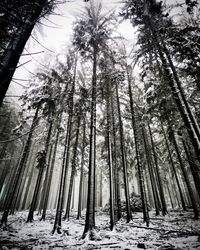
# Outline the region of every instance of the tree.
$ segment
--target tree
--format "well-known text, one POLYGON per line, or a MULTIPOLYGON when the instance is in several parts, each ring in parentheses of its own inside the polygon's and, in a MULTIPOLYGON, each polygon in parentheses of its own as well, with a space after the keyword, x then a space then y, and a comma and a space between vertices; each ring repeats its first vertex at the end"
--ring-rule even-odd
POLYGON ((1 106, 9 86, 14 73, 17 67, 19 60, 27 41, 28 40, 35 25, 42 16, 47 13, 51 11, 53 7, 53 1, 41 0, 37 0, 33 2, 30 1, 26 7, 25 11, 24 20, 20 22, 19 26, 17 28, 17 32, 13 34, 13 35, 7 47, 4 51, 1 57, 0 72, 0 106, 1 106))
POLYGON ((98 238, 95 231, 95 210, 94 212, 95 204, 95 168, 96 134, 96 107, 97 85, 97 67, 98 55, 103 47, 106 48, 106 42, 109 38, 112 30, 113 29, 109 26, 112 15, 105 15, 101 13, 102 6, 99 3, 96 7, 93 2, 89 2, 91 3, 85 7, 85 11, 83 12, 81 17, 76 21, 74 28, 74 44, 78 49, 82 51, 82 54, 88 55, 92 60, 92 96, 91 107, 90 130, 90 145, 89 162, 88 185, 88 191, 87 206, 85 227, 82 239, 89 235, 89 238, 94 240, 98 238))

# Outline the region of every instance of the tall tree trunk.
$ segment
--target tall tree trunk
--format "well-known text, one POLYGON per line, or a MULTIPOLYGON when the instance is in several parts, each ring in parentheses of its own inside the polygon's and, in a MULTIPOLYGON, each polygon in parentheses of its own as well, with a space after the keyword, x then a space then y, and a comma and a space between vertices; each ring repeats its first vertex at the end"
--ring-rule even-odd
POLYGON ((120 144, 122 163, 123 168, 124 182, 125 187, 124 187, 126 203, 127 220, 127 224, 132 218, 130 204, 129 184, 128 181, 127 166, 127 162, 125 157, 125 153, 124 138, 123 125, 121 116, 120 103, 119 98, 118 87, 117 83, 115 84, 116 90, 117 107, 118 111, 119 124, 120 140, 120 144))
POLYGON ((85 156, 86 140, 86 124, 85 117, 83 117, 83 137, 82 141, 81 158, 81 169, 80 176, 79 191, 78 208, 77 220, 78 219, 81 217, 82 205, 83 188, 83 180, 84 170, 85 156))
POLYGON ((110 104, 111 100, 110 95, 111 95, 110 86, 110 79, 108 79, 106 85, 107 85, 107 89, 106 108, 107 126, 107 143, 108 157, 107 155, 109 169, 109 173, 110 191, 110 229, 113 230, 115 225, 114 214, 114 192, 113 173, 113 163, 112 154, 111 135, 111 114, 110 116, 111 110, 110 104))
MULTIPOLYGON (((60 127, 60 121, 57 128, 57 130, 55 142, 54 149, 53 153, 52 160, 50 163, 49 174, 48 179, 46 184, 46 188, 44 198, 43 209, 42 213, 41 220, 45 220, 46 218, 46 212, 49 199, 49 197, 51 185, 53 174, 55 162, 57 150, 58 143, 59 139, 60 131, 59 125, 60 127)), ((61 122, 61 117, 60 120, 61 122)))
POLYGON ((176 138, 174 134, 174 132, 170 127, 170 131, 172 138, 173 142, 177 155, 177 156, 179 160, 180 166, 185 180, 191 201, 194 212, 194 218, 197 219, 198 219, 199 215, 198 209, 194 195, 190 182, 188 176, 187 172, 182 161, 181 155, 179 150, 178 145, 176 138))
POLYGON ((159 215, 159 197, 157 192, 156 181, 153 170, 152 161, 151 156, 150 158, 150 153, 147 141, 146 134, 144 130, 145 130, 144 125, 142 129, 143 131, 143 135, 144 145, 146 157, 146 161, 148 166, 150 177, 151 184, 152 188, 153 195, 155 208, 156 210, 156 215, 159 215))
POLYGON ((154 159, 155 164, 156 168, 156 174, 158 179, 158 183, 160 194, 161 201, 162 205, 162 212, 163 216, 167 214, 167 208, 164 194, 163 189, 163 187, 160 174, 159 169, 157 158, 157 157, 154 144, 152 132, 150 126, 148 122, 149 136, 150 134, 150 136, 152 148, 154 159))
POLYGON ((28 12, 25 19, 22 24, 14 34, 8 46, 1 57, 0 72, 0 107, 2 104, 13 75, 17 67, 18 62, 22 53, 26 43, 30 36, 33 29, 41 14, 44 7, 46 6, 47 2, 46 0, 36 0, 33 5, 28 12))
POLYGON ((149 217, 147 205, 145 190, 144 181, 142 170, 142 168, 140 156, 139 145, 140 141, 139 136, 139 130, 137 126, 136 121, 134 106, 131 86, 131 81, 129 73, 128 66, 125 68, 127 69, 128 85, 128 91, 129 95, 131 112, 132 124, 133 131, 135 144, 136 155, 138 172, 139 178, 140 188, 142 203, 143 214, 143 218, 147 225, 148 227, 149 223, 149 217))
POLYGON ((71 133, 73 125, 72 123, 74 104, 74 97, 76 78, 77 59, 77 55, 76 54, 74 69, 74 75, 73 77, 72 88, 69 95, 69 114, 68 118, 66 135, 65 139, 62 166, 60 181, 59 188, 58 198, 56 211, 56 215, 52 232, 53 234, 56 230, 58 234, 61 234, 62 232, 61 219, 62 221, 62 212, 64 200, 65 192, 66 181, 68 168, 70 153, 69 148, 70 150, 71 138, 71 133))
POLYGON ((35 113, 30 130, 25 146, 23 150, 22 156, 20 160, 19 164, 17 168, 16 175, 14 175, 13 183, 11 191, 8 193, 8 197, 6 197, 5 206, 5 211, 4 209, 3 215, 1 221, 2 224, 6 224, 7 223, 7 219, 15 194, 16 190, 18 186, 19 181, 23 173, 25 163, 26 163, 27 158, 31 144, 33 132, 35 127, 37 123, 38 116, 39 110, 39 106, 38 106, 35 113))
POLYGON ((95 194, 94 190, 95 184, 95 156, 96 146, 95 142, 96 142, 95 138, 96 128, 96 107, 97 85, 97 57, 98 51, 97 47, 94 46, 93 51, 93 64, 92 85, 92 96, 91 109, 90 130, 90 141, 89 162, 88 183, 87 205, 86 216, 86 218, 84 231, 82 237, 83 238, 85 238, 87 234, 89 234, 89 238, 95 240, 96 235, 95 234, 94 229, 95 231, 95 213, 94 209, 95 205, 95 200, 94 198, 95 194))
POLYGON ((186 211, 186 207, 185 202, 182 191, 179 180, 177 174, 173 159, 170 149, 167 137, 163 126, 162 122, 160 123, 161 125, 162 132, 164 136, 165 142, 167 149, 171 165, 175 178, 179 193, 180 197, 183 210, 186 211))
POLYGON ((77 156, 78 142, 79 138, 80 130, 81 117, 79 113, 77 120, 78 118, 77 122, 76 137, 73 150, 73 155, 71 171, 70 183, 69 185, 68 196, 66 210, 64 217, 64 219, 68 218, 69 220, 70 208, 72 195, 74 180, 75 175, 76 171, 76 164, 77 156))
POLYGON ((116 133, 116 125, 115 121, 114 104, 113 96, 111 93, 111 112, 112 126, 113 144, 113 159, 114 167, 115 185, 115 196, 117 207, 117 220, 120 220, 122 216, 121 202, 120 189, 119 172, 120 171, 117 156, 117 150, 116 133))
POLYGON ((46 139, 44 153, 45 151, 45 161, 40 165, 39 163, 39 171, 35 188, 32 200, 30 209, 29 210, 28 219, 27 217, 27 222, 32 222, 34 219, 34 211, 35 211, 38 199, 39 192, 42 180, 43 174, 45 167, 47 157, 49 149, 49 147, 51 136, 53 121, 53 111, 49 116, 51 120, 49 121, 49 125, 47 137, 46 139))

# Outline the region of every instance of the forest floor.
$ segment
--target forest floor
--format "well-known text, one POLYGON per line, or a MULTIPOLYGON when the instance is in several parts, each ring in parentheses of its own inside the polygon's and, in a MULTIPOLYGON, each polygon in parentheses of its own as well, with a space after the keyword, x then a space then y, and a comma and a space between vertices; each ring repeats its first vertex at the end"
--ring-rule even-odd
POLYGON ((8 226, 7 228, 0 228, 0 249, 24 249, 22 250, 31 249, 52 249, 56 250, 67 249, 75 250, 82 249, 125 249, 123 250, 140 249, 177 250, 183 249, 194 250, 200 249, 200 220, 196 221, 192 219, 192 212, 171 212, 164 217, 160 216, 155 216, 153 212, 150 213, 151 222, 148 229, 142 219, 142 213, 133 213, 133 219, 128 225, 124 219, 120 220, 116 225, 115 229, 112 233, 109 228, 109 216, 106 214, 99 211, 96 215, 96 229, 102 240, 96 241, 91 241, 87 239, 81 240, 81 238, 84 228, 84 218, 77 221, 75 211, 71 216, 69 221, 62 221, 63 231, 62 235, 56 234, 52 235, 51 232, 53 227, 55 211, 48 211, 47 217, 46 221, 39 221, 40 216, 35 216, 35 221, 32 223, 26 223, 28 211, 23 212, 19 212, 14 215, 9 217, 8 226))

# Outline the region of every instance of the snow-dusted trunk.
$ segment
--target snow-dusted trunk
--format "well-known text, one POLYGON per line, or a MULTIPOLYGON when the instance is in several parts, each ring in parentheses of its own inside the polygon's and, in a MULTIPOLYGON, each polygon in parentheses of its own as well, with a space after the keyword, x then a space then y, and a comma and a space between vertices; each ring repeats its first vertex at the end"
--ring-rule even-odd
POLYGON ((166 215, 167 211, 167 209, 164 193, 163 189, 163 185, 161 179, 158 163, 156 152, 153 139, 152 131, 150 126, 148 122, 149 136, 150 134, 151 143, 153 154, 156 172, 157 177, 158 181, 158 184, 160 195, 162 206, 162 214, 165 215, 166 215))
POLYGON ((97 54, 98 54, 96 45, 93 48, 93 64, 92 85, 92 95, 91 108, 90 129, 90 141, 89 162, 88 183, 87 205, 86 216, 86 218, 84 231, 82 237, 83 238, 85 238, 88 233, 91 239, 95 238, 94 232, 95 228, 95 209, 94 211, 95 205, 95 189, 94 191, 95 185, 95 160, 96 143, 95 145, 96 139, 96 134, 95 136, 96 130, 96 107, 97 85, 97 54))
POLYGON ((163 126, 162 122, 160 123, 161 125, 162 132, 164 136, 165 142, 167 149, 171 165, 175 178, 179 193, 180 197, 183 210, 186 211, 186 207, 184 198, 182 190, 180 184, 176 170, 173 159, 170 149, 170 148, 166 134, 163 126))
POLYGON ((12 186, 11 190, 7 194, 7 196, 5 202, 5 207, 1 221, 2 225, 3 223, 5 224, 7 223, 7 219, 15 194, 16 191, 19 183, 19 181, 23 174, 24 168, 28 155, 31 144, 33 132, 35 127, 37 123, 38 116, 39 110, 39 106, 38 106, 35 113, 30 130, 22 155, 18 165, 16 173, 13 177, 12 186))
POLYGON ((81 170, 80 175, 79 190, 78 207, 78 211, 77 218, 78 220, 81 216, 82 205, 83 189, 83 179, 84 171, 85 155, 86 139, 86 124, 85 117, 83 117, 83 137, 82 141, 81 158, 81 170))
POLYGON ((122 162, 123 171, 124 181, 124 185, 125 196, 126 206, 127 218, 127 222, 131 222, 130 221, 132 218, 130 206, 130 201, 129 186, 127 170, 127 161, 125 155, 124 135, 123 128, 123 124, 121 116, 120 102, 119 98, 118 87, 117 82, 115 85, 116 91, 116 95, 118 114, 119 123, 120 141, 120 146, 122 162))
POLYGON ((199 215, 198 207, 196 201, 188 176, 188 174, 186 170, 183 162, 181 156, 178 145, 177 140, 175 136, 174 132, 172 128, 170 128, 170 133, 172 137, 172 139, 177 155, 180 165, 183 174, 184 180, 185 180, 189 195, 192 205, 194 212, 194 218, 197 219, 198 219, 199 215))
POLYGON ((47 1, 45 0, 36 0, 32 7, 28 12, 25 19, 21 25, 18 29, 14 34, 8 46, 1 57, 0 72, 0 107, 2 104, 5 96, 18 63, 21 55, 26 44, 26 43, 30 36, 33 29, 41 14, 43 9, 46 5, 47 1))
POLYGON ((76 171, 76 169, 77 153, 79 138, 80 130, 81 118, 81 114, 78 114, 77 123, 76 133, 74 146, 73 151, 72 165, 71 170, 71 174, 69 186, 68 195, 67 203, 66 207, 66 211, 64 217, 64 219, 69 219, 70 209, 72 195, 74 180, 75 175, 76 171))

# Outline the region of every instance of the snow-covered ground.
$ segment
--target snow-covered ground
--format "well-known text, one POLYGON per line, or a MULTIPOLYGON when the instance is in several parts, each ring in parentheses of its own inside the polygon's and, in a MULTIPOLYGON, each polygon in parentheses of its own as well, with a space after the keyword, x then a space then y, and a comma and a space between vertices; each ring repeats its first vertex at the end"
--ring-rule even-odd
POLYGON ((84 229, 84 218, 76 221, 76 212, 72 213, 69 221, 63 221, 62 225, 63 229, 63 234, 51 234, 53 226, 55 211, 48 211, 47 219, 45 222, 39 220, 40 216, 35 216, 35 221, 32 223, 26 223, 27 215, 27 211, 23 212, 19 212, 14 215, 9 217, 8 225, 7 229, 0 228, 0 249, 55 249, 72 249, 70 250, 83 249, 133 249, 146 248, 144 249, 175 250, 185 249, 192 250, 196 250, 200 249, 200 221, 196 221, 192 219, 192 213, 171 212, 165 217, 159 216, 155 216, 150 212, 151 222, 148 230, 143 222, 141 213, 137 213, 133 214, 133 219, 128 225, 124 219, 117 223, 114 232, 109 231, 109 216, 101 212, 96 213, 96 229, 101 239, 98 241, 80 240, 84 229))

